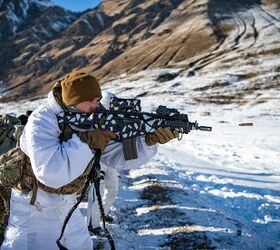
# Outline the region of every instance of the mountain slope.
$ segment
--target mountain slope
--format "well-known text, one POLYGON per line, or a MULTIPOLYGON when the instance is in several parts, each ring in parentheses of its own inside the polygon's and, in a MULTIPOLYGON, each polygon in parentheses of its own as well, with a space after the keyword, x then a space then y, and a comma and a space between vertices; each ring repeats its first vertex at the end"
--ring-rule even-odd
POLYGON ((1 22, 0 31, 0 42, 5 40, 10 37, 16 34, 22 27, 33 19, 37 18, 44 13, 45 9, 51 6, 51 0, 15 0, 11 1, 7 0, 0 0, 0 24, 1 22))
MULTIPOLYGON (((70 71, 76 69, 82 69, 95 75, 103 83, 120 75, 160 67, 180 67, 183 74, 193 75, 200 72, 212 70, 212 67, 229 68, 233 65, 246 65, 254 63, 270 54, 279 55, 279 6, 278 1, 241 0, 237 1, 213 0, 168 0, 164 1, 156 0, 125 0, 119 1, 107 0, 96 8, 80 14, 69 13, 56 7, 48 7, 42 15, 0 44, 0 80, 2 84, 2 101, 17 98, 25 98, 44 94, 50 89, 54 82, 70 71)), ((248 78, 256 77, 257 72, 253 72, 248 78)), ((275 82, 271 82, 270 88, 275 88, 275 82)), ((208 100, 206 96, 203 101, 208 100)))

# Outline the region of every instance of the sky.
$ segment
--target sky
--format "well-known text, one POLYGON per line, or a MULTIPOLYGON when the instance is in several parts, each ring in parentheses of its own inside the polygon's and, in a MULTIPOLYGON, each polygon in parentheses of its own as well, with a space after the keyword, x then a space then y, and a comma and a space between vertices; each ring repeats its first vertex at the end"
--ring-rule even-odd
POLYGON ((83 1, 75 0, 52 0, 55 5, 58 5, 63 7, 64 8, 74 11, 83 11, 89 8, 93 8, 97 6, 101 1, 102 0, 81 0, 83 1))

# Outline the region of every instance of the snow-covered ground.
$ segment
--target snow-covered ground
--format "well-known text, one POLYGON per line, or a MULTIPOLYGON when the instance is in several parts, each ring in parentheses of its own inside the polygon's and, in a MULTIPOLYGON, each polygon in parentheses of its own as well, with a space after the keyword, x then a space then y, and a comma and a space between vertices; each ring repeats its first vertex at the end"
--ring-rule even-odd
MULTIPOLYGON (((121 249, 193 249, 202 248, 235 249, 280 249, 280 243, 280 144, 280 114, 276 96, 279 98, 279 91, 265 91, 269 100, 264 103, 255 104, 256 99, 244 105, 235 104, 223 105, 195 103, 193 99, 192 82, 205 83, 204 79, 198 77, 190 78, 180 76, 171 81, 160 83, 154 80, 166 71, 141 72, 129 79, 117 80, 105 86, 107 90, 114 91, 117 95, 134 96, 141 96, 144 111, 156 108, 160 103, 189 114, 190 121, 198 120, 199 124, 214 127, 212 132, 193 131, 187 135, 180 141, 175 141, 161 146, 158 154, 151 162, 139 169, 132 170, 122 176, 122 187, 117 201, 115 214, 120 222, 120 226, 113 231, 121 249), (252 126, 238 126, 244 123, 252 123, 252 126)), ((218 75, 217 80, 223 77, 218 75)))
MULTIPOLYGON (((157 156, 143 167, 124 172, 121 176, 121 188, 112 213, 116 222, 108 227, 119 249, 207 249, 211 248, 224 249, 280 249, 280 128, 280 114, 275 95, 279 97, 279 92, 264 90, 268 98, 266 102, 261 102, 257 104, 253 101, 242 105, 233 103, 228 105, 210 104, 193 101, 196 93, 193 89, 194 81, 206 84, 210 77, 187 77, 181 74, 171 81, 160 82, 156 80, 158 76, 167 73, 177 72, 178 70, 163 69, 143 72, 128 77, 124 76, 103 86, 104 89, 112 92, 120 97, 140 97, 144 111, 154 111, 158 105, 163 104, 189 114, 190 121, 198 120, 199 124, 213 127, 213 132, 192 131, 180 141, 175 140, 165 145, 161 145, 157 156), (238 126, 242 123, 252 123, 252 126, 238 126)), ((29 109, 34 109, 41 103, 45 103, 45 98, 34 101, 23 101, 16 103, 0 104, 0 112, 20 114, 29 109)), ((94 239, 96 249, 108 249, 108 242, 94 239)), ((212 74, 213 82, 222 76, 218 75, 216 79, 212 74)))

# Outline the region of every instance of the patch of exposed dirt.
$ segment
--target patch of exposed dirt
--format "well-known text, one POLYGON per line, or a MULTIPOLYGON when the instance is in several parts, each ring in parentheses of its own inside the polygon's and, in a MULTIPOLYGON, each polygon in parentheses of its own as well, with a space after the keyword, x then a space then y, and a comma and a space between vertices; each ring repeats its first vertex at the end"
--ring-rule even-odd
POLYGON ((168 237, 168 242, 165 243, 160 246, 163 247, 168 247, 172 250, 181 250, 206 249, 215 249, 215 248, 211 246, 211 241, 207 239, 207 238, 204 234, 200 233, 181 233, 179 234, 173 235, 168 237))

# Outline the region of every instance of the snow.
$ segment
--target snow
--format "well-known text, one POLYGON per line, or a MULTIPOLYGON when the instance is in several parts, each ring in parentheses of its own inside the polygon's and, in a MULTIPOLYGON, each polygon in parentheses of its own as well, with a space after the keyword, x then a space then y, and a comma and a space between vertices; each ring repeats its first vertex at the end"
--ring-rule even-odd
MULTIPOLYGON (((175 140, 160 146, 158 154, 149 162, 140 168, 121 172, 120 190, 112 212, 115 222, 107 227, 115 240, 117 249, 207 249, 211 248, 224 249, 280 249, 280 125, 279 88, 264 88, 265 84, 253 93, 246 92, 246 87, 263 79, 264 83, 278 74, 280 62, 279 55, 271 55, 264 58, 253 58, 257 64, 251 64, 241 58, 237 65, 233 65, 230 59, 227 66, 226 59, 234 58, 240 51, 234 51, 217 62, 213 62, 190 77, 180 68, 164 68, 144 71, 131 75, 123 74, 119 78, 105 84, 101 88, 124 98, 138 97, 141 101, 143 111, 155 111, 158 105, 162 104, 188 114, 190 121, 198 121, 200 125, 212 126, 212 132, 192 131, 180 141, 175 140), (226 104, 198 101, 197 98, 211 96, 215 94, 230 94, 235 95, 241 91, 245 95, 241 98, 247 102, 242 103, 234 102, 226 104), (166 73, 179 73, 175 79, 159 83, 157 77, 166 73), (209 86, 227 81, 227 86, 217 89, 209 86), (255 78, 244 80, 242 75, 250 74, 257 71, 255 78), (252 126, 240 126, 241 123, 252 123, 252 126), (202 92, 196 89, 206 87, 202 92)), ((13 113, 17 115, 46 103, 46 98, 33 101, 20 101, 16 103, 0 104, 0 113, 13 113)), ((272 41, 279 41, 279 33, 267 40, 265 22, 259 16, 255 24, 262 32, 254 46, 261 48, 273 48, 272 41)), ((95 245, 109 249, 106 241, 93 238, 95 245)), ((250 46, 249 39, 242 43, 244 47, 250 46)), ((87 206, 84 202, 80 207, 83 213, 87 206)))
POLYGON ((93 31, 93 28, 88 21, 89 20, 84 19, 80 20, 85 23, 91 31, 92 29, 93 31))
MULTIPOLYGON (((22 0, 20 1, 19 2, 19 7, 21 8, 16 8, 14 4, 11 2, 8 3, 6 9, 7 7, 7 18, 10 20, 13 34, 17 34, 16 33, 19 27, 22 23, 27 17, 28 13, 28 11, 33 4, 37 5, 40 8, 47 8, 52 6, 54 4, 49 0, 22 0)), ((0 3, 0 8, 3 2, 1 0, 0 3)))
POLYGON ((30 4, 35 4, 39 6, 39 7, 43 7, 45 8, 53 6, 53 4, 51 0, 29 0, 30 4))
POLYGON ((20 2, 20 8, 22 12, 23 19, 27 17, 27 12, 29 8, 29 4, 27 0, 22 0, 24 1, 20 2))
POLYGON ((99 12, 97 12, 96 15, 98 21, 101 27, 104 28, 104 21, 101 13, 99 12))
POLYGON ((55 21, 57 22, 53 22, 51 26, 51 27, 54 31, 58 32, 66 28, 67 26, 67 24, 59 21, 55 21))
POLYGON ((16 15, 15 15, 14 11, 14 7, 13 3, 9 3, 9 4, 7 8, 7 15, 8 19, 10 19, 13 25, 12 32, 15 34, 20 23, 20 21, 16 15))

